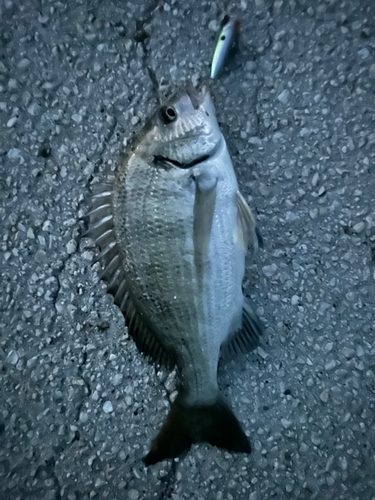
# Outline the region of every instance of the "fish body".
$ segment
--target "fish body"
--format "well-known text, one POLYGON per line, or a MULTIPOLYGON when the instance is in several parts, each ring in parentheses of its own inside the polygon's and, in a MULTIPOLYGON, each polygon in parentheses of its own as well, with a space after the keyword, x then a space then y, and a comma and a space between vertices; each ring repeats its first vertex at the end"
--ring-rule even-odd
POLYGON ((230 55, 234 50, 238 43, 240 22, 236 19, 230 19, 229 16, 225 16, 222 22, 220 32, 217 41, 212 59, 210 76, 212 80, 218 77, 227 62, 230 55))
POLYGON ((101 248, 100 258, 105 267, 103 277, 108 283, 108 290, 124 314, 129 331, 140 350, 154 361, 170 367, 177 366, 180 385, 178 397, 171 407, 170 412, 145 459, 147 465, 179 455, 194 442, 204 441, 232 451, 251 452, 250 444, 238 421, 219 393, 217 381, 217 367, 221 351, 226 348, 228 352, 248 349, 257 345, 262 328, 257 316, 243 296, 242 284, 245 268, 245 256, 249 242, 256 246, 258 241, 253 216, 239 190, 227 147, 216 120, 212 99, 205 88, 200 92, 190 87, 157 112, 142 132, 138 143, 119 163, 113 184, 104 184, 93 197, 94 210, 90 214, 90 234, 101 248))

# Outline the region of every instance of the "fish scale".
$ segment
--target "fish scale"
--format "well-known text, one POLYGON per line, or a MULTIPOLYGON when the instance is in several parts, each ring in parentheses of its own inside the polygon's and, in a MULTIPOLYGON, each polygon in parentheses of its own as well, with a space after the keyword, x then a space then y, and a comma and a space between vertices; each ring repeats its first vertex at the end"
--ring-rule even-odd
POLYGON ((163 459, 178 456, 194 442, 205 441, 230 451, 251 452, 250 444, 241 426, 219 392, 217 381, 217 369, 220 353, 234 353, 256 347, 263 328, 248 301, 244 299, 242 291, 246 252, 249 242, 256 247, 258 243, 254 216, 238 189, 237 181, 225 142, 217 123, 211 98, 206 88, 199 91, 189 87, 160 109, 140 133, 138 143, 119 161, 113 182, 98 188, 93 200, 93 210, 89 215, 89 235, 97 241, 101 251, 99 258, 104 266, 103 277, 109 284, 108 291, 124 314, 127 327, 139 350, 148 356, 153 362, 171 367, 176 365, 179 379, 179 392, 159 433, 153 441, 145 462, 148 466, 163 459))

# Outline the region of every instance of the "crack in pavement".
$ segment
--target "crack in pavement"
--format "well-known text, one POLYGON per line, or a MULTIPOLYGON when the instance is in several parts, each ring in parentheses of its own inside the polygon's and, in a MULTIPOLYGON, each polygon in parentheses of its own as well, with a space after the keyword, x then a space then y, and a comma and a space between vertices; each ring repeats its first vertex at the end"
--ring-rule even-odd
POLYGON ((86 348, 87 342, 87 338, 85 338, 85 344, 83 352, 82 351, 82 356, 81 361, 77 369, 77 376, 83 380, 87 393, 84 398, 82 398, 80 403, 79 403, 77 407, 77 411, 75 420, 78 422, 79 421, 79 417, 85 401, 91 396, 92 392, 92 390, 90 384, 84 376, 83 373, 83 368, 86 364, 87 360, 87 353, 86 348))
POLYGON ((157 500, 166 500, 170 499, 174 488, 177 470, 179 463, 172 459, 172 463, 168 472, 165 477, 161 478, 161 482, 162 486, 160 493, 157 498, 157 500))
POLYGON ((136 21, 137 30, 134 36, 136 42, 137 42, 142 46, 143 50, 143 59, 144 63, 152 84, 152 88, 154 96, 158 102, 160 102, 159 83, 155 71, 154 71, 150 62, 150 52, 147 41, 149 40, 150 36, 146 29, 151 23, 153 19, 155 13, 161 6, 158 0, 152 0, 149 5, 144 11, 145 16, 141 19, 137 20, 136 21))
POLYGON ((34 479, 42 479, 40 476, 44 476, 43 477, 44 482, 46 480, 45 476, 49 477, 53 480, 53 485, 56 489, 55 496, 54 495, 55 500, 61 500, 61 487, 59 479, 55 472, 53 468, 56 462, 53 456, 51 458, 45 461, 45 463, 38 466, 34 474, 34 479))

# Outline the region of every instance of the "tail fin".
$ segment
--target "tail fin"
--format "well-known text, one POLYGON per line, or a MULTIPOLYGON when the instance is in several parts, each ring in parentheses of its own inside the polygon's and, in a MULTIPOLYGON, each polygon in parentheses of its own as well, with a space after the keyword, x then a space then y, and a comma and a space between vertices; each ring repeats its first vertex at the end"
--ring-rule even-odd
POLYGON ((143 460, 147 467, 167 458, 174 458, 190 448, 193 443, 200 442, 206 442, 229 451, 251 453, 251 447, 249 441, 236 417, 220 396, 213 404, 192 407, 181 403, 179 396, 172 405, 169 413, 159 433, 153 441, 149 452, 143 460))

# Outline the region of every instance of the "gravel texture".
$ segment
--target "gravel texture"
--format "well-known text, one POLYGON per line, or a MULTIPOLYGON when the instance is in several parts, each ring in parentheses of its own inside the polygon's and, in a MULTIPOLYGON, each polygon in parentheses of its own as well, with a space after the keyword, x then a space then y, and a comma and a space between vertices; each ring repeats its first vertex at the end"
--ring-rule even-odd
POLYGON ((164 499, 255 500, 280 499, 375 500, 375 311, 375 3, 371 0, 266 0, 166 2, 3 0, 0 4, 0 215, 1 226, 0 267, 2 285, 0 296, 0 498, 8 500, 164 499), (156 371, 138 354, 125 329, 122 317, 99 281, 94 249, 90 240, 80 238, 85 225, 77 219, 89 210, 89 186, 113 170, 123 141, 140 128, 157 103, 156 87, 206 82, 220 19, 228 12, 241 18, 241 47, 220 78, 211 83, 220 123, 227 139, 242 191, 256 212, 266 248, 248 257, 245 287, 267 328, 260 349, 220 368, 220 385, 249 435, 254 449, 250 456, 232 455, 206 445, 195 445, 181 461, 167 461, 146 469, 141 460, 167 411, 169 397, 175 389, 174 376, 156 371))

